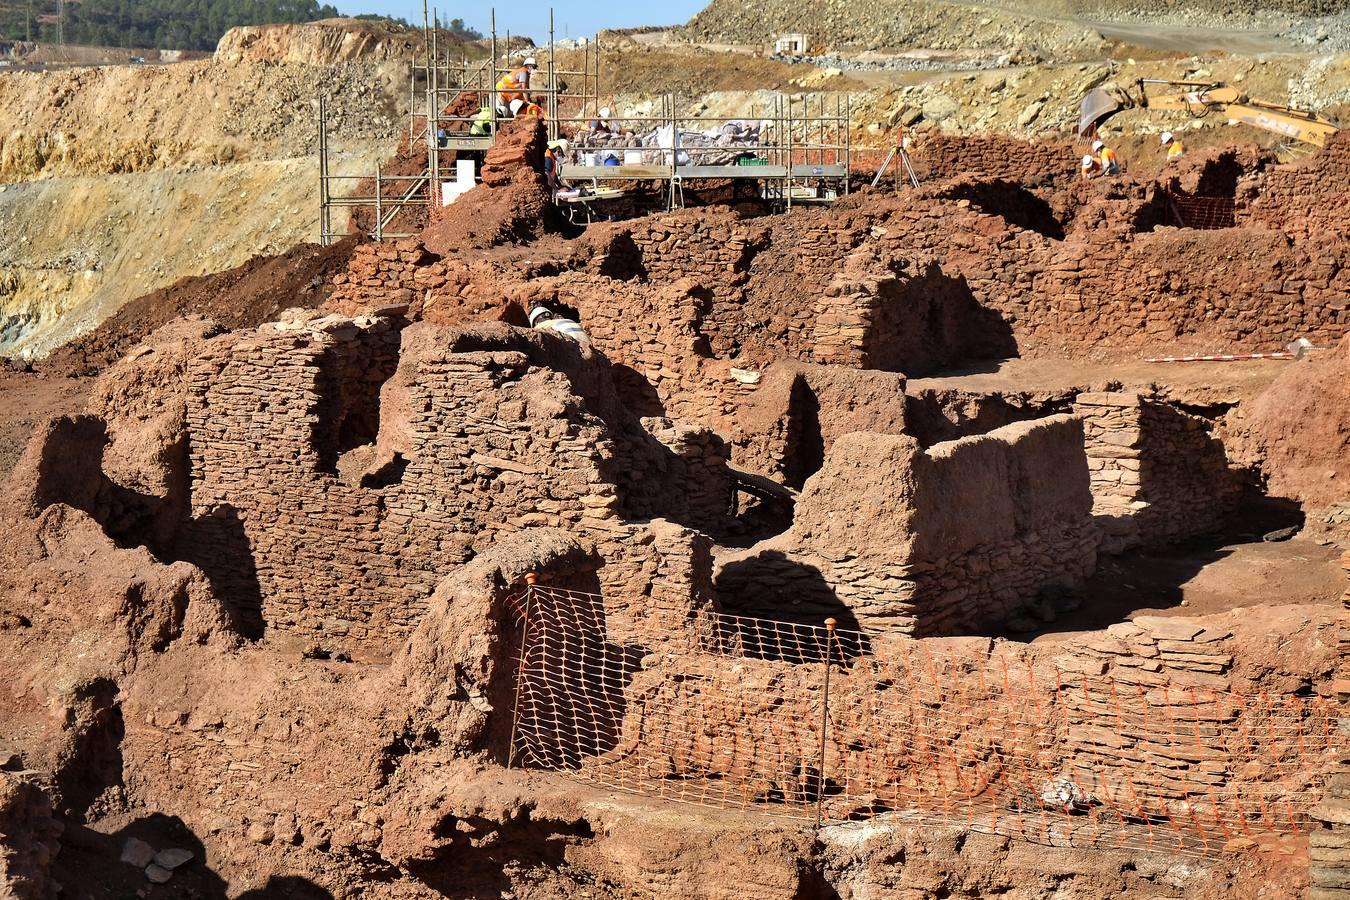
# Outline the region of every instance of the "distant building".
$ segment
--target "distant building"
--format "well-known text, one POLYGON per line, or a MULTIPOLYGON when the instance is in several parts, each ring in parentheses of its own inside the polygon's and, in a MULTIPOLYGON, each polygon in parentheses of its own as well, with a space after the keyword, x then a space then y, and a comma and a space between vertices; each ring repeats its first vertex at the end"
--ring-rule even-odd
POLYGON ((774 55, 803 55, 807 52, 809 45, 808 36, 804 33, 786 33, 779 36, 774 42, 774 55))

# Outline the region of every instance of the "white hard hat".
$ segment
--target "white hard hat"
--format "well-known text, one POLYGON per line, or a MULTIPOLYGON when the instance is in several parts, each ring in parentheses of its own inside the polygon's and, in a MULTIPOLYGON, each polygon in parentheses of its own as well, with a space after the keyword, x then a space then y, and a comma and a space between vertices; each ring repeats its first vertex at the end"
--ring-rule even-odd
POLYGON ((600 109, 598 114, 600 118, 609 118, 611 114, 611 110, 607 107, 605 107, 600 109))
POLYGON ((1092 155, 1085 155, 1082 159, 1082 169, 1089 169, 1093 166, 1094 162, 1092 155))
POLYGON ((556 148, 564 154, 568 152, 570 145, 568 140, 560 138, 556 142, 556 148))
POLYGON ((538 64, 536 59, 533 57, 528 57, 524 60, 523 65, 527 67, 537 67, 538 64))
POLYGON ((511 100, 510 111, 513 116, 517 114, 524 105, 524 101, 520 99, 511 100))
POLYGON ((552 312, 545 306, 539 305, 533 307, 529 312, 528 319, 531 326, 535 325, 538 320, 545 316, 552 317, 552 312))
POLYGON ((1172 132, 1168 131, 1164 131, 1160 136, 1161 143, 1166 143, 1172 140, 1173 136, 1172 132))
POLYGON ((1099 151, 1105 146, 1103 141, 1098 140, 1093 143, 1092 148, 1095 151, 1099 151))

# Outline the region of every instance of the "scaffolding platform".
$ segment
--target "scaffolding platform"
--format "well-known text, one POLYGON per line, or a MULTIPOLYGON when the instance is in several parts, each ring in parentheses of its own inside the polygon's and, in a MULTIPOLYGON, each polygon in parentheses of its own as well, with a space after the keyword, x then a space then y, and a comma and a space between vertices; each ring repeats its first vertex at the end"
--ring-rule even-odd
MULTIPOLYGON (((665 208, 683 206, 683 188, 699 182, 724 180, 760 182, 760 196, 775 209, 790 209, 794 203, 827 203, 848 194, 851 156, 851 98, 846 95, 775 94, 765 108, 751 110, 743 122, 752 125, 753 140, 729 145, 700 143, 728 124, 728 118, 682 114, 675 94, 661 95, 642 105, 643 112, 615 117, 624 131, 590 147, 590 127, 601 107, 599 43, 583 45, 580 72, 559 68, 550 9, 548 45, 528 50, 539 59, 529 92, 544 110, 547 138, 569 137, 573 157, 596 152, 623 158, 633 150, 661 161, 649 164, 583 165, 564 159, 559 175, 578 182, 656 181, 665 183, 665 208), (753 159, 752 164, 701 164, 699 160, 731 154, 753 159)), ((513 48, 510 34, 499 44, 493 13, 487 58, 451 60, 450 51, 438 45, 436 27, 425 25, 425 57, 410 64, 408 121, 409 146, 425 143, 428 161, 422 174, 396 177, 376 171, 367 176, 333 175, 329 170, 326 102, 319 97, 320 242, 328 244, 342 235, 334 229, 333 209, 367 209, 370 238, 403 237, 388 230, 403 209, 443 206, 443 173, 455 172, 452 160, 465 153, 484 154, 493 146, 499 128, 497 81, 517 66, 524 48, 513 48), (482 135, 468 134, 476 122, 488 132, 482 135)))
POLYGON ((820 165, 794 164, 790 171, 786 165, 757 165, 749 166, 727 165, 633 165, 597 166, 565 164, 560 169, 565 178, 600 180, 668 180, 677 177, 684 180, 717 180, 734 179, 763 180, 793 178, 844 178, 847 174, 847 167, 842 164, 820 165))

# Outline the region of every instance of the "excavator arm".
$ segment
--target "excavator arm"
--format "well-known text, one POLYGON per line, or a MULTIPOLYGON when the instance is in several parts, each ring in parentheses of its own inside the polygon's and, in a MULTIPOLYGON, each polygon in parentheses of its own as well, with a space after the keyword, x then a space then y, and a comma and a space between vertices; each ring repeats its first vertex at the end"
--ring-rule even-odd
POLYGON ((1111 116, 1124 109, 1143 108, 1185 112, 1197 119, 1216 112, 1228 119, 1299 141, 1322 147, 1340 128, 1335 122, 1318 114, 1251 98, 1235 88, 1216 83, 1149 80, 1139 79, 1133 89, 1095 89, 1087 93, 1080 104, 1078 134, 1080 138, 1091 136, 1111 116), (1149 94, 1149 84, 1185 89, 1177 93, 1149 94))

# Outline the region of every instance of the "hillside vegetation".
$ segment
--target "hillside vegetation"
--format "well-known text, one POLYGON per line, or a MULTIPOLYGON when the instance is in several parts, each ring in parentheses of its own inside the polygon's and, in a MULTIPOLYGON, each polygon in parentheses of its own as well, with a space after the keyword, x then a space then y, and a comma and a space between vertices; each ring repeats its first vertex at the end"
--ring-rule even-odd
POLYGON ((0 34, 9 39, 26 39, 109 46, 212 50, 227 29, 241 24, 306 22, 340 15, 335 7, 312 0, 89 0, 64 4, 64 15, 54 0, 41 0, 32 4, 32 22, 28 18, 28 7, 23 4, 5 4, 0 10, 0 34))

